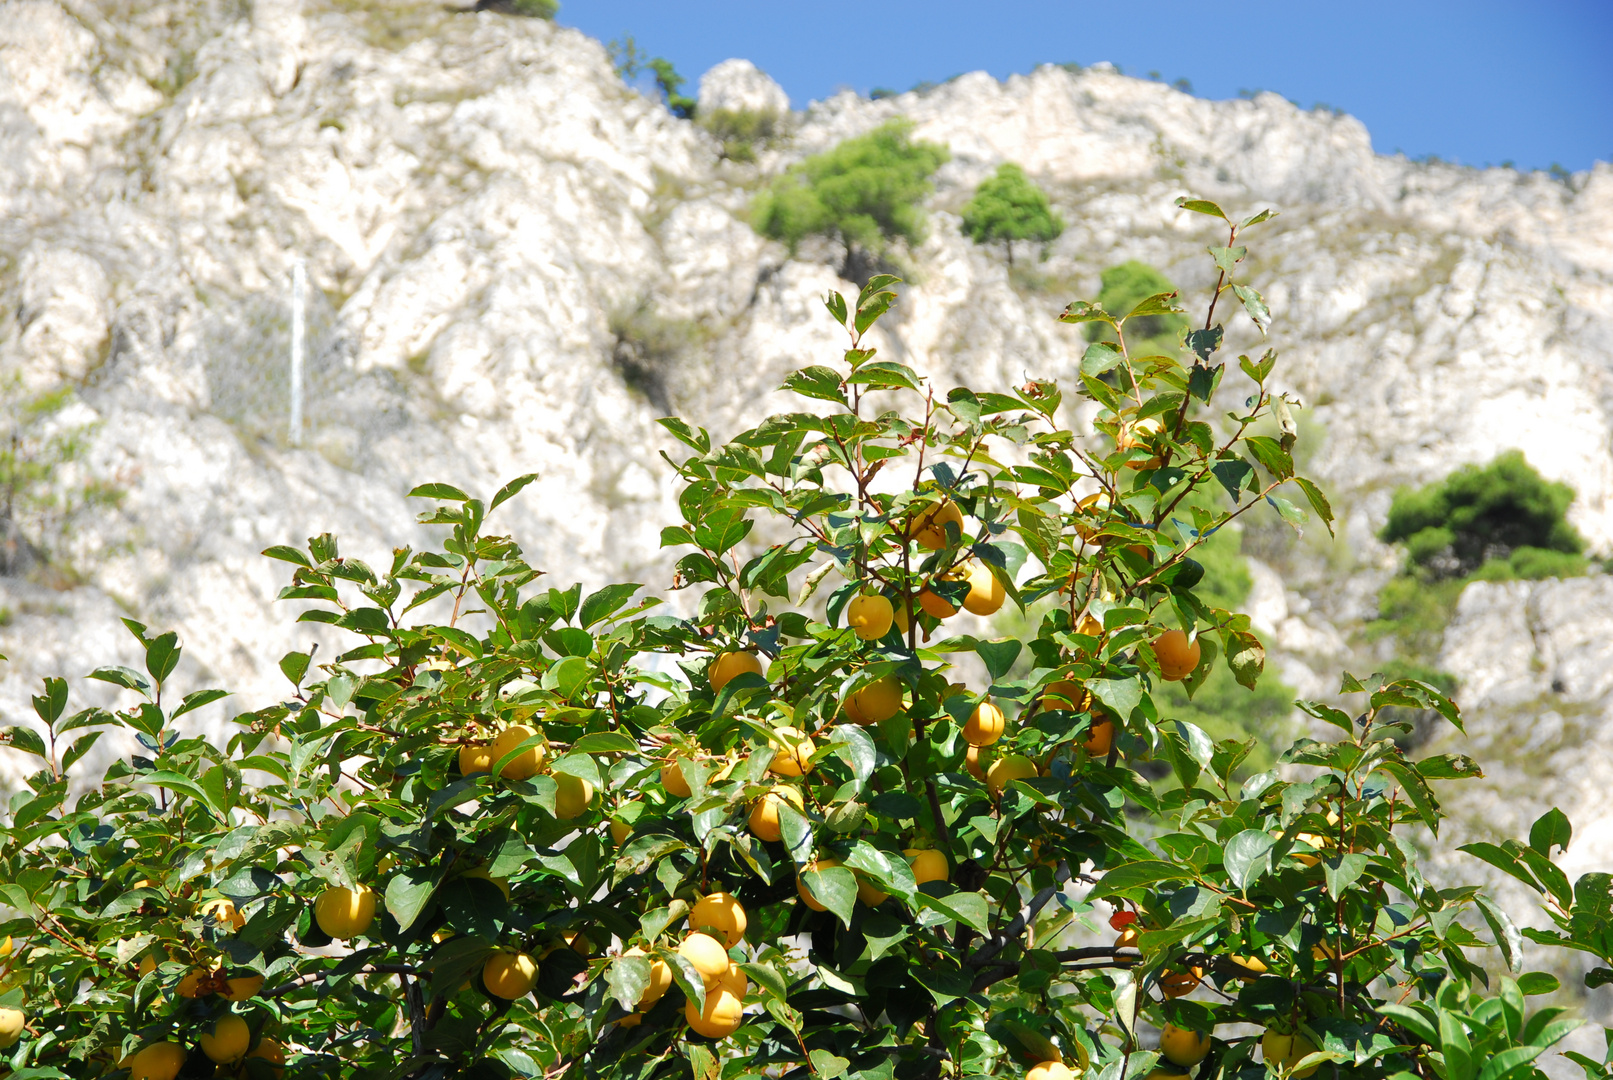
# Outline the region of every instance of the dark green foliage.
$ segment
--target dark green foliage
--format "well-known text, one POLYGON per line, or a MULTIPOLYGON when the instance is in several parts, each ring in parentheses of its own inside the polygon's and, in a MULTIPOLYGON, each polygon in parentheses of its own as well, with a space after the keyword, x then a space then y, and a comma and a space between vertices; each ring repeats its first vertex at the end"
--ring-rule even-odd
POLYGON ((738 162, 754 162, 757 145, 770 145, 783 135, 786 127, 785 118, 771 111, 737 110, 719 109, 699 117, 698 123, 722 144, 721 157, 738 162))
POLYGON ((558 0, 478 0, 475 11, 488 11, 533 18, 554 19, 560 7, 558 0))
MULTIPOLYGON (((1134 260, 1104 270, 1101 279, 1100 306, 1112 315, 1125 315, 1147 297, 1176 291, 1176 287, 1156 268, 1134 260)), ((1162 314, 1143 317, 1127 324, 1127 346, 1132 355, 1155 353, 1173 354, 1179 347, 1180 336, 1188 327, 1187 318, 1177 314, 1162 314)), ((1105 323, 1087 323, 1086 332, 1089 341, 1114 340, 1114 333, 1105 323)))
POLYGON ((751 223, 760 234, 788 243, 792 251, 809 235, 824 235, 841 241, 846 247, 848 265, 858 250, 876 259, 882 257, 896 239, 915 245, 925 236, 925 215, 919 203, 933 191, 930 176, 951 157, 945 146, 910 139, 912 123, 898 119, 795 165, 755 199, 751 223))
POLYGON ((670 111, 676 116, 682 119, 692 119, 696 111, 696 100, 681 93, 681 88, 686 80, 676 72, 671 62, 663 58, 653 58, 645 65, 653 74, 658 88, 662 94, 670 111))
MULTIPOLYGON (((651 57, 639 47, 631 34, 612 41, 606 46, 613 65, 619 77, 630 83, 646 70, 652 74, 657 88, 672 113, 681 119, 693 119, 698 102, 680 92, 686 80, 677 73, 671 62, 663 58, 651 57)), ((555 0, 515 0, 521 2, 559 5, 555 0)))
POLYGON ((1000 242, 1005 244, 1009 265, 1013 262, 1014 241, 1031 240, 1047 243, 1057 238, 1064 229, 1064 221, 1052 208, 1045 192, 1027 177, 1017 164, 1005 163, 999 167, 995 175, 981 184, 972 199, 962 210, 962 230, 977 244, 1000 242))
POLYGON ((1485 568, 1485 578, 1537 578, 1584 572, 1583 541, 1564 514, 1576 495, 1567 484, 1547 482, 1529 465, 1520 451, 1511 449, 1484 467, 1469 465, 1457 469, 1444 481, 1415 490, 1402 489, 1396 493, 1380 540, 1405 543, 1411 564, 1436 577, 1468 575, 1485 568), (1486 564, 1493 560, 1500 564, 1492 568, 1486 564))

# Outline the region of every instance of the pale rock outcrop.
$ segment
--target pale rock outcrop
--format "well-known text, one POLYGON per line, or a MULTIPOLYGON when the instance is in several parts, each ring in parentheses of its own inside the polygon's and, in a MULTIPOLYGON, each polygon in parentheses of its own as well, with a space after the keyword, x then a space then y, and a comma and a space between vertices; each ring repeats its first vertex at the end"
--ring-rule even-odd
POLYGON ((736 58, 723 61, 707 71, 700 79, 697 100, 699 112, 705 114, 720 111, 783 115, 790 111, 790 99, 782 87, 748 60, 736 58))

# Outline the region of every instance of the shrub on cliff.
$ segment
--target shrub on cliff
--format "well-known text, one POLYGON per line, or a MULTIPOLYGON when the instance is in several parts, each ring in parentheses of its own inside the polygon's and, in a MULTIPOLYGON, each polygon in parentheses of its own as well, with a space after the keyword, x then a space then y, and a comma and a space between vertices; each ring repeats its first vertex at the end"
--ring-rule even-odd
MULTIPOLYGON (((1117 314, 1130 312, 1148 297, 1176 292, 1175 286, 1156 268, 1134 259, 1102 271, 1099 303, 1108 313, 1117 314)), ((1181 334, 1188 328, 1188 321, 1178 312, 1164 311, 1140 316, 1130 321, 1131 347, 1140 354, 1152 352, 1173 356, 1179 351, 1181 334)), ((1086 327, 1088 341, 1114 340, 1112 331, 1099 323, 1086 327)))
MULTIPOLYGON (((1340 703, 1303 706, 1338 735, 1283 748, 1282 769, 1235 777, 1253 747, 1171 715, 1161 685, 1195 693, 1218 666, 1247 688, 1260 682, 1265 655, 1247 620, 1202 591, 1201 548, 1236 518, 1255 512, 1332 523, 1327 499, 1294 469, 1291 439, 1248 433, 1282 402, 1272 387, 1275 353, 1237 360, 1247 380, 1223 395, 1213 333, 1192 366, 1129 351, 1128 322, 1178 311, 1169 293, 1144 298, 1128 318, 1076 302, 1062 321, 1109 327, 1118 347, 1090 349, 1076 382, 942 388, 868 346, 867 333, 897 298, 885 276, 825 303, 850 340, 843 357, 789 374, 795 406, 721 442, 674 418, 680 517, 661 536, 680 556, 673 588, 699 590, 679 616, 638 583, 553 588, 491 521, 529 476, 482 500, 444 483, 414 489, 441 542, 366 566, 325 535, 264 553, 290 567, 284 598, 353 640, 338 656, 284 655, 287 698, 241 713, 224 748, 187 734, 185 715, 223 692, 174 693, 178 640, 129 620, 145 663, 93 673, 125 693, 118 709, 69 710, 66 683, 50 679, 33 702, 39 724, 3 733, 36 770, 7 802, 0 840, 0 1044, 16 1077, 322 1077, 912 1080, 1028 1073, 1031 1080, 1118 1080, 1197 1067, 1200 1080, 1261 1076, 1535 1080, 1537 1058, 1575 1026, 1526 1000, 1557 988, 1549 975, 1491 980, 1477 959, 1488 946, 1517 974, 1521 932, 1477 887, 1434 888, 1415 861, 1442 818, 1435 786, 1478 772, 1460 755, 1407 759, 1390 709, 1428 708, 1459 724, 1451 702, 1419 681, 1344 678, 1340 703), (946 624, 959 607, 981 615, 1047 598, 1049 610, 1022 638, 983 639, 946 624), (76 767, 108 730, 138 746, 94 783, 76 767), (1081 399, 1079 431, 1059 424, 1065 392, 1081 399), (1165 762, 1171 782, 1155 786, 1135 765, 1165 762), (1108 923, 1118 938, 1072 932, 1108 923)), ((1568 880, 1550 861, 1571 833, 1555 809, 1521 842, 1465 848, 1544 896, 1551 926, 1527 936, 1607 957, 1613 946, 1609 875, 1568 880)), ((1269 213, 1233 225, 1213 203, 1188 202, 1234 241, 1269 213)))
POLYGON ((1004 243, 1008 263, 1012 267, 1015 242, 1028 240, 1049 243, 1063 233, 1064 221, 1052 208, 1045 192, 1026 176, 1018 165, 1004 162, 992 177, 983 182, 961 212, 962 232, 977 244, 1004 243))

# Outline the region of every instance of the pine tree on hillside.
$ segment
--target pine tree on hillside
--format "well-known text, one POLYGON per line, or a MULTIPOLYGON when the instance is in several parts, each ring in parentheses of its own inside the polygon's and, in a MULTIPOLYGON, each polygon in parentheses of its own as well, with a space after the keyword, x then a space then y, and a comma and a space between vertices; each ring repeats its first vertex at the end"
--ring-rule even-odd
POLYGON ((962 212, 963 232, 979 245, 999 241, 1005 244, 1009 266, 1013 264, 1013 245, 1018 240, 1033 240, 1047 243, 1057 238, 1064 230, 1064 221, 1051 207, 1047 196, 1015 163, 1005 163, 999 167, 995 175, 982 183, 962 212))

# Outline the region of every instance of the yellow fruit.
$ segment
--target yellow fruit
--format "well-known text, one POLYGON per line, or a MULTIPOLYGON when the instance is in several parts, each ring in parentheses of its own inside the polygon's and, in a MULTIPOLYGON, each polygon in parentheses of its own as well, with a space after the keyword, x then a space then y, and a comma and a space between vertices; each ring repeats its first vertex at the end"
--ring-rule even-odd
POLYGON ((663 786, 667 793, 677 798, 687 798, 692 794, 692 790, 684 777, 681 766, 682 758, 674 757, 663 766, 660 772, 660 778, 663 786))
POLYGON ((208 901, 201 906, 200 913, 204 919, 210 918, 221 926, 229 925, 232 930, 239 930, 245 926, 247 920, 238 911, 232 900, 221 898, 208 901))
MULTIPOLYGON (((1236 965, 1255 975, 1265 974, 1269 970, 1267 965, 1259 957, 1239 955, 1231 955, 1230 960, 1236 965)), ((1243 976, 1232 976, 1237 979, 1243 976)))
POLYGON ((461 773, 465 776, 490 772, 495 760, 492 744, 486 743, 473 743, 462 746, 459 751, 458 760, 461 773))
POLYGON ((704 1011, 697 1011, 693 1000, 686 1002, 685 1015, 690 1027, 699 1034, 709 1038, 724 1038, 733 1033, 743 1023, 743 1000, 726 988, 707 989, 704 1011))
MULTIPOLYGON (((814 911, 822 912, 828 910, 826 906, 820 903, 810 891, 803 876, 798 875, 797 882, 798 894, 807 907, 814 911)), ((814 860, 805 867, 805 871, 820 871, 839 866, 839 861, 831 858, 822 858, 814 860)))
POLYGON ((853 693, 847 703, 846 710, 854 722, 865 726, 879 724, 900 712, 903 704, 903 685, 895 675, 888 675, 864 685, 853 693))
MULTIPOLYGON (((1159 435, 1164 429, 1159 417, 1149 417, 1139 420, 1123 422, 1117 434, 1117 451, 1126 451, 1145 444, 1159 435)), ((1126 462, 1126 467, 1136 469, 1157 468, 1163 461, 1158 455, 1145 459, 1126 462)))
POLYGON ((1197 640, 1189 642, 1187 636, 1182 630, 1174 629, 1165 632, 1151 644, 1164 679, 1178 681, 1184 679, 1194 671, 1199 664, 1202 650, 1197 640))
POLYGON ((482 970, 482 982, 489 993, 507 1000, 517 999, 531 991, 537 976, 537 963, 531 955, 525 952, 497 951, 487 959, 482 970))
MULTIPOLYGON (((181 997, 188 998, 196 998, 202 996, 203 992, 202 984, 204 979, 210 979, 212 973, 202 968, 194 968, 181 979, 176 988, 176 994, 181 997)), ((210 988, 207 992, 211 993, 210 988)))
MULTIPOLYGON (((499 775, 505 779, 522 780, 529 779, 540 771, 546 758, 546 749, 540 743, 520 753, 502 768, 499 775)), ((517 724, 507 728, 498 735, 491 747, 489 768, 528 739, 532 738, 539 733, 529 725, 517 724)))
POLYGON ((143 978, 147 975, 155 971, 159 962, 155 953, 149 953, 141 959, 137 969, 137 978, 143 978))
POLYGON ((957 527, 960 539, 964 520, 960 508, 950 500, 928 506, 912 519, 907 536, 929 550, 940 550, 948 545, 950 539, 946 525, 950 523, 957 527))
POLYGON ((965 758, 965 765, 968 772, 978 780, 984 781, 986 777, 986 771, 981 762, 982 748, 970 744, 967 748, 965 758))
POLYGON ((728 892, 718 892, 705 896, 694 904, 687 919, 691 930, 705 932, 723 941, 728 949, 736 946, 743 938, 748 922, 745 908, 728 892))
POLYGON ((1012 754, 1004 757, 993 763, 987 773, 986 785, 994 795, 999 795, 1009 782, 1018 779, 1022 780, 1036 777, 1038 773, 1037 765, 1025 755, 1012 754))
POLYGON ((226 980, 226 989, 222 995, 232 1001, 245 1001, 257 995, 262 989, 265 979, 263 975, 249 974, 240 976, 230 977, 226 980))
POLYGON ((963 607, 974 615, 988 616, 994 614, 1003 606, 1006 594, 1002 584, 984 563, 974 562, 968 566, 967 577, 969 592, 963 600, 963 607))
POLYGON ((610 833, 613 841, 617 846, 623 845, 630 837, 634 827, 626 822, 612 818, 609 824, 610 833))
POLYGON ((1032 1067, 1026 1074, 1026 1080, 1075 1080, 1077 1074, 1068 1066, 1059 1061, 1044 1061, 1032 1067))
POLYGON ((1091 701, 1091 694, 1077 683, 1066 680, 1060 680, 1049 684, 1043 689, 1040 702, 1043 711, 1065 711, 1082 712, 1089 708, 1091 701))
POLYGON ((916 849, 911 848, 903 850, 912 871, 917 885, 922 885, 930 881, 946 881, 951 873, 944 852, 932 849, 916 849))
POLYGON ((1168 998, 1175 998, 1185 996, 1197 989, 1202 980, 1202 969, 1196 967, 1189 970, 1168 972, 1160 978, 1159 983, 1163 995, 1168 998))
POLYGON ((572 820, 586 811, 594 796, 594 789, 591 783, 583 779, 564 773, 557 773, 554 778, 557 784, 555 816, 558 820, 572 820))
POLYGON ((918 594, 917 603, 923 611, 935 618, 943 620, 951 617, 957 613, 958 608, 949 601, 926 586, 918 594))
POLYGON ((1073 521, 1074 531, 1084 540, 1088 540, 1101 526, 1101 521, 1109 515, 1110 499, 1107 493, 1101 491, 1082 498, 1077 504, 1077 513, 1073 521))
POLYGON ((695 932, 687 935, 676 949, 700 974, 709 991, 728 971, 730 960, 722 943, 716 938, 702 932, 695 932))
POLYGON ((478 867, 463 873, 459 876, 468 879, 475 879, 487 881, 498 887, 508 901, 512 897, 511 888, 507 879, 502 877, 494 877, 486 867, 478 867))
POLYGON ((769 769, 774 775, 785 777, 798 777, 812 771, 813 765, 810 759, 816 748, 811 738, 798 728, 787 727, 778 729, 776 733, 783 745, 777 747, 769 769))
POLYGON ((1337 950, 1326 942, 1322 942, 1312 946, 1312 956, 1315 961, 1330 961, 1338 958, 1337 950))
POLYGON ((879 594, 865 594, 853 598, 848 604, 846 610, 846 621, 860 640, 878 640, 886 636, 893 624, 895 613, 890 600, 879 594))
POLYGON ((1114 944, 1116 949, 1134 949, 1139 948, 1140 936, 1140 931, 1134 923, 1124 927, 1118 934, 1114 944))
MULTIPOLYGON (((1296 834, 1295 840, 1308 845, 1318 851, 1327 846, 1327 839, 1312 833, 1301 832, 1296 834)), ((1292 857, 1306 867, 1314 867, 1321 861, 1321 855, 1313 854, 1296 851, 1291 851, 1292 857)))
POLYGON ((1159 1050, 1164 1058, 1174 1064, 1185 1067, 1196 1065, 1206 1057, 1211 1047, 1210 1035, 1200 1033, 1166 1024, 1162 1030, 1159 1041, 1159 1050))
POLYGON ((1305 1057, 1318 1050, 1309 1038, 1301 1034, 1287 1034, 1268 1028, 1262 1037, 1261 1047, 1264 1060, 1269 1070, 1284 1072, 1297 1080, 1303 1080, 1315 1073, 1320 1063, 1315 1064, 1294 1072, 1294 1066, 1305 1057))
POLYGON ((759 659, 754 653, 739 651, 723 652, 716 657, 709 666, 707 672, 709 682, 714 692, 719 692, 734 678, 743 673, 763 674, 763 668, 759 659))
POLYGON ((1006 719, 1000 708, 990 702, 981 702, 973 711, 963 730, 963 736, 968 743, 977 747, 989 746, 1000 739, 1005 729, 1006 719))
POLYGON ((798 811, 804 811, 804 799, 796 788, 780 785, 754 803, 747 823, 752 834, 765 841, 776 842, 781 839, 781 828, 779 818, 779 805, 788 801, 798 811))
POLYGON ((1115 726, 1108 717, 1099 718, 1095 717, 1086 738, 1082 743, 1082 747, 1088 755, 1094 758, 1106 757, 1113 745, 1115 726))
POLYGON ((333 939, 347 940, 365 933, 373 922, 376 909, 376 893, 362 885, 352 889, 341 887, 328 888, 316 898, 314 906, 315 921, 321 930, 333 939))
POLYGON ((15 1045, 20 1039, 25 1027, 25 1016, 20 1010, 9 1008, 0 1008, 0 1049, 7 1049, 15 1045))
MULTIPOLYGON (((652 958, 650 962, 650 972, 649 981, 638 1002, 638 1009, 645 1010, 659 1001, 670 988, 674 981, 670 966, 663 960, 652 958)), ((643 948, 636 946, 625 951, 624 956, 648 956, 643 948)))
POLYGON ((274 1075, 279 1076, 283 1074, 286 1057, 283 1046, 275 1039, 266 1036, 261 1038, 255 1047, 245 1056, 249 1059, 262 1059, 270 1063, 274 1075))
POLYGON ((639 1026, 642 1022, 644 1018, 642 1013, 635 1012, 626 1015, 620 1018, 617 1022, 618 1026, 625 1028, 630 1028, 639 1026))
POLYGON ((862 903, 870 907, 876 907, 889 898, 889 894, 877 888, 860 873, 854 871, 857 883, 857 896, 862 903))
POLYGON ((174 1080, 187 1057, 184 1048, 171 1042, 151 1044, 138 1051, 129 1061, 130 1080, 174 1080))
POLYGON ((750 986, 748 979, 738 964, 730 961, 727 971, 719 978, 717 986, 742 999, 749 994, 750 986))
POLYGON ((248 1051, 250 1040, 250 1031, 245 1019, 230 1013, 218 1019, 211 1030, 204 1030, 199 1038, 199 1046, 207 1057, 217 1064, 235 1063, 248 1051))
POLYGON ((1185 1071, 1174 1071, 1165 1065, 1161 1065, 1152 1070, 1143 1080, 1189 1080, 1189 1074, 1185 1071))

